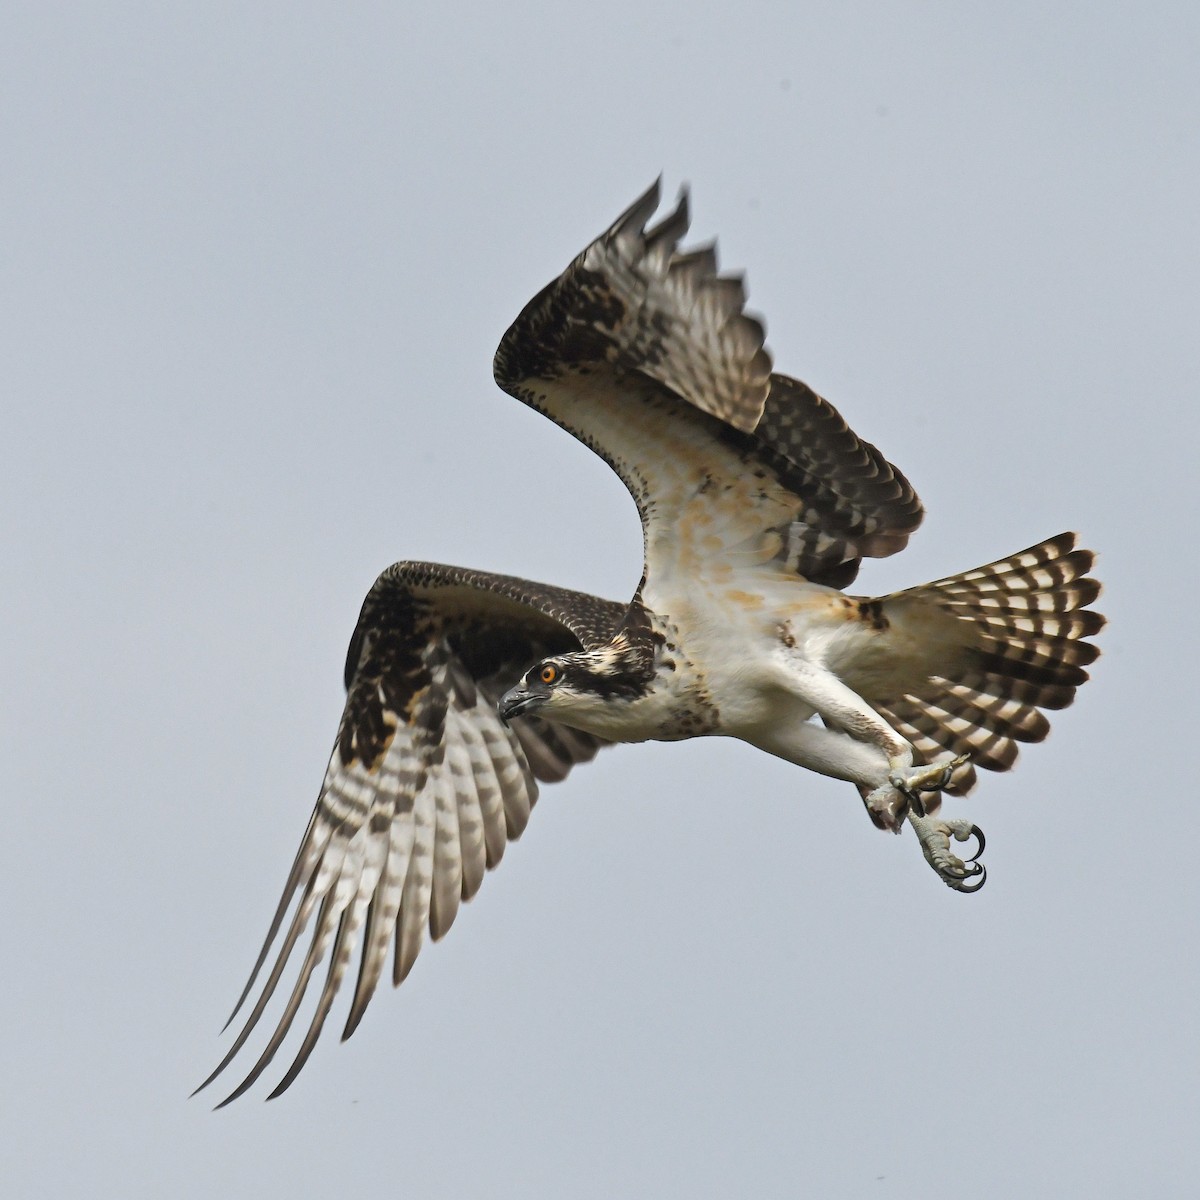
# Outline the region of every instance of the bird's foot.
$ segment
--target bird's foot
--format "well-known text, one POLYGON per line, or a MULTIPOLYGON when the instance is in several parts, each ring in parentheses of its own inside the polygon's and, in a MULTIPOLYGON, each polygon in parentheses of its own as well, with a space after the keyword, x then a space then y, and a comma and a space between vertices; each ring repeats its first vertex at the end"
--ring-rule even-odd
POLYGON ((889 784, 907 798, 912 810, 919 818, 927 815, 920 793, 940 791, 948 785, 955 769, 968 761, 968 755, 960 755, 954 758, 941 760, 919 766, 906 765, 894 763, 889 774, 889 784))
POLYGON ((910 803, 908 795, 888 782, 864 795, 864 802, 872 821, 877 827, 899 834, 909 813, 910 803))
POLYGON ((985 847, 985 837, 978 827, 965 821, 923 816, 910 811, 908 818, 920 842, 924 856, 942 880, 954 890, 968 893, 978 891, 986 881, 986 867, 978 861, 985 847), (953 854, 950 849, 950 837, 960 842, 966 842, 973 838, 979 843, 974 854, 964 860, 953 854))

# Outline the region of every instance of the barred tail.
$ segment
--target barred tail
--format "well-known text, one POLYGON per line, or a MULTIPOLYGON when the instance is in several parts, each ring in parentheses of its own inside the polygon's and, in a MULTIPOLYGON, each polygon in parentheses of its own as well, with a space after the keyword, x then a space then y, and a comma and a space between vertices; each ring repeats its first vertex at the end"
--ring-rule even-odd
POLYGON ((965 624, 938 622, 944 634, 961 633, 957 650, 943 659, 956 664, 946 676, 930 674, 911 690, 871 702, 925 760, 945 753, 968 754, 971 761, 957 769, 946 791, 964 795, 976 783, 975 767, 1007 771, 1017 759, 1019 742, 1041 742, 1050 730, 1042 709, 1055 710, 1071 705, 1077 688, 1089 678, 1085 668, 1099 656, 1098 648, 1087 640, 1104 627, 1106 618, 1086 607, 1098 597, 1101 584, 1089 575, 1095 554, 1075 547, 1076 535, 1065 533, 995 563, 898 593, 881 601, 882 612, 903 626, 913 613, 932 608, 965 624))

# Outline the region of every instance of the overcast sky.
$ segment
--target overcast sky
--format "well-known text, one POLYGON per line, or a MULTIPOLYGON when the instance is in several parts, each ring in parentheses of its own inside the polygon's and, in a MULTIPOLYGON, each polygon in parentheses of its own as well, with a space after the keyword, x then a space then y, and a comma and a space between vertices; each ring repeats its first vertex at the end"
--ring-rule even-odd
POLYGON ((0 19, 3 469, 0 473, 0 743, 5 754, 0 1169, 9 1196, 826 1197, 1193 1196, 1200 1165, 1196 866, 1198 245, 1199 11, 1194 4, 662 4, 620 1, 599 6, 540 5, 7 4, 0 19), (980 564, 1071 527, 1101 554, 1104 658, 1049 740, 955 807, 988 833, 988 888, 965 898, 939 884, 912 838, 878 833, 852 790, 730 742, 619 748, 544 793, 526 835, 400 991, 381 990, 351 1043, 329 1031, 293 1090, 268 1105, 262 1085, 222 1113, 187 1095, 226 1049, 217 1032, 243 984, 309 815, 341 708, 341 664, 364 592, 396 558, 426 558, 524 575, 627 599, 641 571, 636 510, 607 467, 491 382, 493 348, 518 309, 661 171, 668 195, 691 183, 696 240, 719 235, 723 264, 744 270, 778 367, 811 383, 912 478, 929 511, 908 552, 863 570, 859 590, 879 593, 980 564))

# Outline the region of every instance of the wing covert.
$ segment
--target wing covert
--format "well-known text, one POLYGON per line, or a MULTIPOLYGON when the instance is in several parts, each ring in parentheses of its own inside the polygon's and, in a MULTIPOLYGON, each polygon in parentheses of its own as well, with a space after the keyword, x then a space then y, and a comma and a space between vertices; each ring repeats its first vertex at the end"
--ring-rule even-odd
POLYGON ((832 523, 836 517, 860 557, 886 557, 904 548, 911 533, 919 526, 924 514, 922 503, 906 477, 873 445, 857 436, 834 406, 802 382, 780 374, 771 375, 771 388, 761 419, 753 432, 757 440, 797 469, 803 477, 796 485, 802 489, 809 480, 815 492, 813 504, 832 523))
POLYGON ((356 953, 359 967, 343 1038, 354 1032, 382 975, 389 948, 394 945, 393 980, 399 985, 411 969, 428 929, 434 941, 449 931, 461 900, 470 899, 528 821, 541 781, 559 781, 575 764, 594 758, 600 739, 521 716, 506 727, 497 713, 498 697, 539 657, 597 644, 617 627, 628 606, 530 581, 426 563, 398 563, 383 572, 365 599, 346 662, 347 701, 320 794, 256 964, 230 1021, 242 1010, 269 961, 267 973, 230 1051, 201 1087, 207 1086, 238 1055, 282 982, 286 966, 312 926, 294 983, 265 1048, 226 1104, 250 1087, 270 1063, 295 1022, 313 974, 329 958, 316 1006, 292 1064, 272 1096, 288 1088, 311 1053, 356 953))

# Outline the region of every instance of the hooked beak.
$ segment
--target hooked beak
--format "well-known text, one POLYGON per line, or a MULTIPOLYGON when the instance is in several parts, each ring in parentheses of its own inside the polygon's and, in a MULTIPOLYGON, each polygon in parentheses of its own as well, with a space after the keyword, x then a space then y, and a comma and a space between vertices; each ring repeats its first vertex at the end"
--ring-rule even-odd
POLYGON ((534 692, 522 685, 518 685, 506 692, 501 698, 498 705, 498 710, 501 720, 507 725, 513 717, 535 710, 545 703, 546 695, 534 692))

